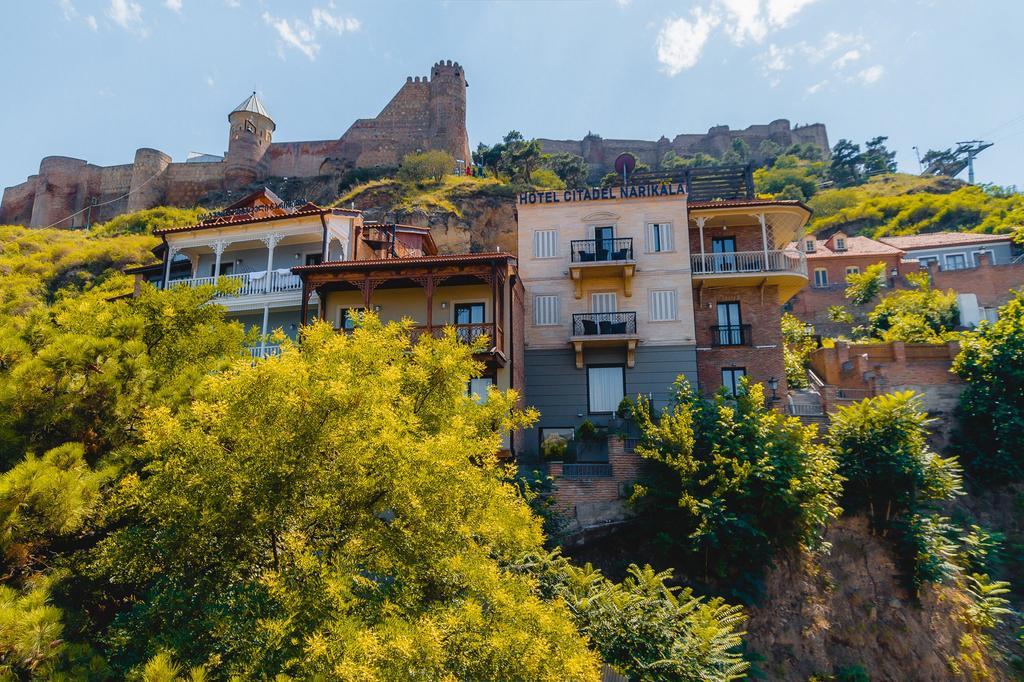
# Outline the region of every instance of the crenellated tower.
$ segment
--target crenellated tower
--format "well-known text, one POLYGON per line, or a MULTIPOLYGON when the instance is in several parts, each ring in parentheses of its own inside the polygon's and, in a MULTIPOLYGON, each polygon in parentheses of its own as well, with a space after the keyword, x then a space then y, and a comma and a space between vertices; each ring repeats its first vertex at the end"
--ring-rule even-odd
POLYGON ((250 96, 228 115, 230 125, 228 151, 224 158, 224 183, 226 188, 235 189, 266 177, 268 172, 268 165, 265 160, 265 154, 270 146, 276 125, 270 117, 254 91, 250 96))
POLYGON ((429 86, 429 111, 430 115, 429 132, 429 143, 432 148, 448 150, 457 158, 470 164, 471 160, 466 123, 467 100, 466 91, 468 86, 463 69, 458 62, 445 60, 437 62, 432 68, 429 86))

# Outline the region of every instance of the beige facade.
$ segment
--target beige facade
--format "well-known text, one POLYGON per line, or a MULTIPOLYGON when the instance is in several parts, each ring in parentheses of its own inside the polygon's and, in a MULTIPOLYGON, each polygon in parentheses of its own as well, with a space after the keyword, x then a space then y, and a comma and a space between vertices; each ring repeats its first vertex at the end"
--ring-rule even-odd
POLYGON ((572 338, 579 336, 573 326, 574 314, 617 312, 635 312, 635 328, 629 335, 651 346, 695 343, 686 202, 684 195, 531 205, 522 203, 518 208, 518 247, 520 271, 526 291, 526 350, 566 348, 572 338), (588 260, 586 256, 604 250, 612 253, 588 260))

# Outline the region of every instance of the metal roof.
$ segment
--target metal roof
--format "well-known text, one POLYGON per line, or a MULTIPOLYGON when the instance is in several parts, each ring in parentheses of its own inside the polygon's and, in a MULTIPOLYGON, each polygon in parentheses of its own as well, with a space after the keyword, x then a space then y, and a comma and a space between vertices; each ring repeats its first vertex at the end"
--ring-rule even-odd
POLYGON ((256 92, 254 90, 253 93, 244 101, 234 109, 233 109, 231 113, 240 112, 247 112, 256 113, 272 120, 257 96, 256 92))

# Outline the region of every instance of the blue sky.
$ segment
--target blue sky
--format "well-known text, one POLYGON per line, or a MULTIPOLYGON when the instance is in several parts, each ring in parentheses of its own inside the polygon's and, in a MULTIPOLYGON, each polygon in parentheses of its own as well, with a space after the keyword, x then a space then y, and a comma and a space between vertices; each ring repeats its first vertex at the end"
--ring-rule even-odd
POLYGON ((277 125, 276 141, 335 139, 357 118, 376 115, 409 75, 425 76, 437 59, 457 59, 467 70, 470 143, 495 140, 513 127, 536 137, 579 138, 590 130, 606 137, 653 139, 725 124, 738 128, 779 118, 827 124, 831 141, 888 135, 902 170, 915 171, 914 144, 923 151, 978 137, 997 142, 977 159, 977 180, 1024 186, 1024 93, 1018 43, 1024 2, 987 0, 695 0, 691 2, 640 0, 390 2, 354 3, 329 0, 8 0, 0 10, 5 103, 0 109, 0 127, 6 138, 0 164, 0 186, 15 184, 37 170, 40 157, 52 154, 75 156, 103 165, 130 162, 137 147, 155 147, 182 161, 189 151, 222 153, 226 145, 227 113, 256 88, 277 125))

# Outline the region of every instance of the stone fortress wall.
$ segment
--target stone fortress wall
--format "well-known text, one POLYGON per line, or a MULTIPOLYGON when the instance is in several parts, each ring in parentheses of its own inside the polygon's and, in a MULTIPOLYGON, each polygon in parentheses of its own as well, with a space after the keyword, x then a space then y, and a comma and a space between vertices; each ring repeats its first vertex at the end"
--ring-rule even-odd
POLYGON ((467 163, 471 160, 466 123, 466 81, 462 66, 450 60, 435 63, 429 76, 409 78, 376 118, 356 120, 338 140, 271 142, 275 125, 269 117, 237 111, 228 116, 230 122, 228 151, 222 160, 174 163, 167 154, 152 148, 137 149, 133 163, 114 166, 100 166, 66 156, 47 156, 41 161, 38 174, 30 176, 25 182, 5 189, 0 204, 0 224, 71 228, 109 219, 121 213, 163 205, 191 205, 209 192, 233 189, 269 177, 308 177, 339 174, 351 168, 397 165, 405 154, 428 149, 443 149, 467 163), (67 218, 90 205, 97 206, 90 211, 67 218), (255 126, 246 128, 246 119, 255 126))
POLYGON ((799 143, 813 143, 827 152, 830 148, 825 124, 818 123, 793 127, 787 119, 779 119, 765 125, 753 125, 741 130, 732 130, 726 125, 711 127, 706 134, 678 134, 671 140, 663 136, 658 141, 638 140, 606 139, 592 133, 580 140, 562 140, 540 139, 544 153, 568 152, 582 156, 587 162, 593 175, 600 175, 610 171, 617 156, 625 151, 634 154, 640 162, 655 168, 668 151, 673 151, 682 156, 702 152, 718 158, 730 149, 734 139, 742 139, 748 144, 754 161, 764 161, 758 151, 762 141, 770 140, 784 147, 799 143))

